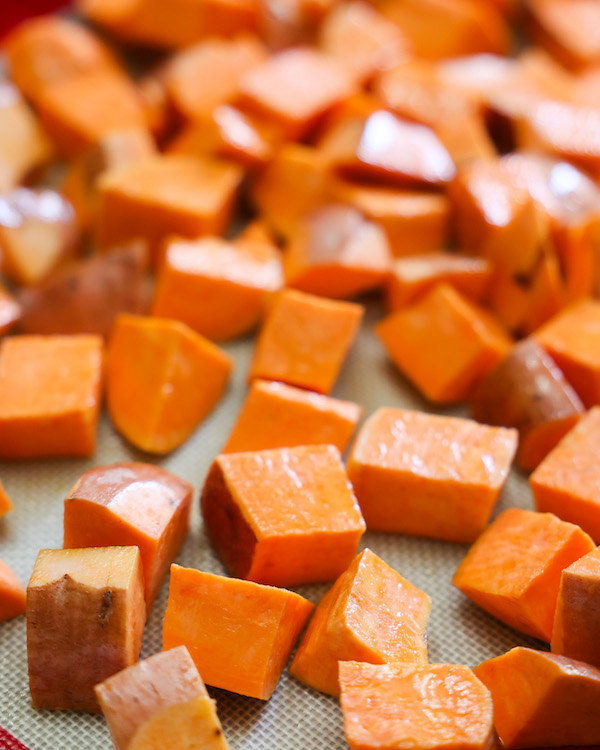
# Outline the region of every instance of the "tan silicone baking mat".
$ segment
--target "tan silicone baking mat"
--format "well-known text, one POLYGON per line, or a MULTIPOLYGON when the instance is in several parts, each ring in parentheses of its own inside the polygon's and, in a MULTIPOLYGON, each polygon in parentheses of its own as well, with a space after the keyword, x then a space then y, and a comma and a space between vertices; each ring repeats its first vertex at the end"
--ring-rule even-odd
MULTIPOLYGON (((429 628, 429 655, 432 662, 464 663, 471 666, 518 644, 529 645, 538 643, 511 630, 477 608, 451 586, 451 578, 466 549, 461 545, 369 532, 362 541, 399 572, 430 595, 433 605, 429 628)), ((94 459, 0 463, 0 477, 15 504, 15 510, 0 522, 0 558, 12 567, 26 584, 39 549, 62 547, 62 501, 79 474, 94 466, 125 460, 155 461, 127 445, 116 433, 105 415, 100 422, 98 449, 94 459)), ((270 702, 264 702, 211 689, 224 729, 233 750, 334 750, 346 748, 338 702, 307 688, 289 676, 286 669, 270 702)), ((108 750, 112 745, 103 717, 75 713, 33 710, 30 705, 27 670, 25 617, 0 624, 0 722, 33 750, 108 750)), ((181 565, 224 574, 204 534, 199 511, 198 494, 210 464, 232 427, 246 392, 246 373, 254 342, 248 339, 225 346, 236 362, 230 389, 212 414, 179 450, 156 462, 193 483, 196 491, 191 532, 177 560, 181 565)), ((382 405, 429 410, 428 406, 392 367, 371 329, 383 312, 376 301, 368 301, 366 320, 340 377, 334 395, 361 403, 367 415, 382 405)), ((146 657, 161 649, 161 626, 168 593, 166 581, 148 622, 141 657, 146 657)), ((496 511, 509 506, 532 507, 526 479, 513 470, 496 511)), ((316 602, 328 586, 299 587, 296 591, 316 602)), ((464 410, 453 410, 447 413, 465 414, 464 410)))

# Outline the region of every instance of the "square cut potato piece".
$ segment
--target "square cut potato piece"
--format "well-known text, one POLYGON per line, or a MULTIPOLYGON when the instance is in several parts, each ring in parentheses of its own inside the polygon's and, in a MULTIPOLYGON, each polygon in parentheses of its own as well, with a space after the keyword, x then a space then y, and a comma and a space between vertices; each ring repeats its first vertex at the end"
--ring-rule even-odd
POLYGON ((27 590, 27 646, 31 695, 33 706, 39 708, 101 712, 94 692, 94 686, 111 675, 135 663, 139 655, 145 620, 144 586, 141 556, 137 547, 101 547, 97 548, 60 550, 42 550, 39 554, 27 590))
POLYGON ((332 580, 344 571, 354 556, 365 526, 338 450, 330 444, 221 455, 214 460, 205 483, 201 500, 203 516, 210 537, 217 553, 233 575, 265 584, 288 586, 332 580))
POLYGON ((355 440, 348 462, 348 472, 369 529, 436 538, 457 542, 473 542, 485 528, 500 492, 508 476, 517 446, 517 430, 481 425, 474 421, 398 409, 381 408, 366 421, 355 440))

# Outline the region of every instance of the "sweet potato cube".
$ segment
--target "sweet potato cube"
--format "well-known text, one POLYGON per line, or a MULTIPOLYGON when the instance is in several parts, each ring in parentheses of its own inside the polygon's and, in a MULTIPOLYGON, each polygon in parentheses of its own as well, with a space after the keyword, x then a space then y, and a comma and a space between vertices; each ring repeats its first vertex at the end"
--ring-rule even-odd
POLYGON ((0 345, 0 455, 3 459, 26 458, 42 458, 58 456, 91 456, 95 451, 96 429, 100 404, 103 363, 102 338, 95 336, 32 336, 7 337, 0 345))
POLYGON ((320 691, 333 695, 339 695, 338 662, 354 660, 377 664, 392 663, 413 669, 427 663, 426 627, 431 607, 429 597, 381 560, 367 548, 357 557, 320 602, 301 642, 290 667, 291 674, 304 683, 320 691))
POLYGON ((249 375, 250 380, 258 378, 281 381, 327 395, 333 386, 358 330, 363 313, 363 307, 353 303, 328 300, 293 290, 285 290, 280 295, 270 310, 259 335, 249 375))
POLYGON ((208 694, 196 667, 184 645, 170 650, 159 653, 119 672, 95 687, 95 692, 111 733, 116 750, 143 750, 171 746, 191 748, 195 746, 210 750, 229 750, 217 715, 215 703, 208 694))
POLYGON ((549 321, 536 332, 535 339, 550 354, 588 408, 600 403, 600 302, 593 300, 582 300, 573 304, 549 321))
POLYGON ((510 508, 502 513, 479 538, 471 548, 455 573, 453 584, 483 609, 512 627, 547 642, 551 640, 552 628, 562 570, 595 547, 592 539, 579 527, 561 520, 549 513, 540 513, 514 508, 510 508))
POLYGON ((281 127, 287 138, 296 140, 304 137, 331 108, 354 93, 355 87, 351 73, 337 60, 316 50, 307 47, 286 50, 275 55, 244 75, 240 83, 240 101, 251 110, 257 112, 281 127))
POLYGON ((140 237, 147 241, 154 261, 158 263, 160 246, 166 237, 174 234, 195 239, 200 236, 222 233, 226 228, 243 173, 237 166, 191 156, 167 155, 136 162, 102 175, 97 184, 100 192, 96 235, 99 246, 104 248, 125 243, 140 237))
POLYGON ((551 357, 533 339, 527 339, 515 345, 506 358, 499 363, 479 384, 472 401, 472 413, 475 419, 483 423, 517 428, 519 432, 518 465, 525 470, 533 470, 577 422, 584 411, 581 401, 551 357))
POLYGON ((517 446, 516 430, 484 426, 470 420, 383 407, 373 414, 362 427, 355 441, 348 462, 348 475, 353 485, 368 528, 459 542, 473 542, 485 528, 499 494, 507 478, 517 446))
POLYGON ((4 274, 16 284, 33 284, 47 277, 58 265, 75 252, 78 240, 75 212, 71 204, 61 194, 49 189, 30 189, 21 187, 0 195, 0 249, 1 255, 0 266, 4 274))
POLYGON ((26 605, 26 590, 10 567, 0 560, 0 622, 13 618, 25 613, 26 605))
POLYGON ((473 670, 491 692, 493 702, 495 727, 503 746, 510 750, 517 748, 598 745, 600 741, 600 722, 596 708, 600 699, 600 669, 569 658, 518 646, 503 655, 484 662, 473 670))
POLYGON ((94 686, 111 675, 135 663, 139 654, 145 621, 144 584, 140 553, 136 547, 102 547, 98 548, 40 551, 27 590, 27 645, 31 696, 34 708, 74 710, 100 713, 100 709, 94 693, 94 686))
POLYGON ((387 308, 392 312, 415 303, 439 283, 447 283, 469 299, 480 304, 483 301, 491 281, 492 273, 492 266, 486 259, 469 257, 443 251, 439 252, 397 258, 393 263, 386 287, 387 308))
POLYGON ((11 500, 3 486, 0 481, 0 519, 9 512, 13 510, 14 506, 11 500))
POLYGON ((224 392, 232 366, 231 359, 224 352, 184 324, 172 320, 123 314, 116 319, 108 349, 107 388, 108 409, 116 428, 135 446, 149 452, 161 454, 171 451, 183 442, 214 407, 224 392))
POLYGON ((383 229, 376 224, 365 219, 358 210, 339 204, 331 204, 315 210, 301 220, 284 253, 284 267, 287 285, 306 292, 336 299, 351 298, 380 286, 386 278, 391 265, 391 255, 387 238, 383 229))
POLYGON ((344 660, 339 666, 341 701, 346 737, 351 750, 391 750, 409 745, 426 750, 453 750, 458 747, 464 750, 487 750, 494 742, 492 698, 489 691, 466 665, 433 664, 411 669, 397 665, 375 665, 344 660))
POLYGON ((422 299, 413 305, 392 314, 376 325, 376 331, 394 364, 431 402, 445 404, 458 403, 467 399, 476 385, 508 352, 512 341, 503 328, 487 311, 468 300, 448 284, 438 284, 422 299))
POLYGON ((216 552, 233 575, 260 583, 282 586, 333 580, 344 571, 354 556, 365 526, 338 450, 329 444, 220 455, 213 462, 202 491, 201 504, 205 524, 216 552))
POLYGON ((221 453, 231 453, 308 445, 329 444, 335 446, 343 453, 364 411, 358 404, 310 392, 280 383, 254 380, 235 424, 221 453))
POLYGON ((280 254, 277 248, 258 243, 235 245, 216 237, 193 241, 174 240, 166 243, 164 260, 159 270, 152 309, 153 315, 179 320, 207 338, 217 341, 235 338, 249 332, 258 324, 274 294, 283 287, 283 275, 280 254))
POLYGON ((8 332, 21 318, 22 314, 22 310, 21 306, 11 294, 0 285, 0 336, 8 332))
POLYGON ((171 569, 169 599, 163 627, 163 650, 182 645, 186 646, 206 684, 251 697, 268 700, 272 694, 298 637, 313 609, 313 605, 298 594, 282 589, 234 579, 173 565, 171 569))
POLYGON ((538 511, 553 513, 562 519, 578 525, 593 537, 596 541, 600 543, 600 491, 597 484, 600 479, 600 470, 597 459, 597 442, 600 437, 600 407, 593 407, 562 439, 540 464, 530 478, 530 482, 538 511))
POLYGON ((140 549, 145 583, 146 608, 148 613, 164 579, 188 532, 193 490, 191 485, 162 468, 142 463, 126 462, 92 469, 83 474, 70 491, 64 503, 64 548, 75 548, 113 546, 136 546, 140 549))

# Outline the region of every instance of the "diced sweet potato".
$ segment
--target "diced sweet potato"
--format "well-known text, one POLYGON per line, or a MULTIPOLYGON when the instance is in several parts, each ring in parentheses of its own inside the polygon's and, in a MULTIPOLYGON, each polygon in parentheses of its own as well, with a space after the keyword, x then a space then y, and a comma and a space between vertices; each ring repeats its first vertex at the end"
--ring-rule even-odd
POLYGON ((215 459, 205 482, 201 498, 201 508, 207 530, 217 554, 234 576, 261 583, 282 586, 333 580, 345 570, 354 556, 365 526, 338 450, 329 444, 220 455, 215 459))
POLYGON ((551 640, 552 628, 562 570, 576 560, 594 548, 593 540, 577 526, 560 520, 551 513, 536 513, 511 507, 503 512, 479 538, 462 561, 453 578, 454 585, 481 607, 510 626, 547 642, 551 640))
POLYGON ((206 684, 263 700, 269 700, 298 637, 313 609, 313 605, 297 594, 285 590, 224 577, 174 565, 171 569, 169 600, 163 626, 163 650, 182 645, 186 646, 206 684))
POLYGON ((475 419, 486 424, 514 427, 519 430, 519 442, 518 463, 524 470, 533 470, 577 422, 584 410, 583 404, 551 357, 533 340, 528 339, 515 345, 506 358, 499 363, 480 383, 472 399, 472 413, 475 419))
POLYGON ((596 447, 600 434, 600 408, 594 406, 579 422, 556 446, 546 457, 531 476, 530 481, 538 511, 553 513, 564 520, 577 524, 593 537, 596 541, 600 541, 600 494, 598 490, 597 478, 600 474, 597 458, 596 447))
POLYGON ((290 667, 291 674, 301 681, 318 690, 333 695, 339 695, 338 662, 353 660, 377 664, 392 663, 413 669, 427 663, 426 627, 431 607, 430 599, 426 594, 401 576, 367 548, 352 563, 348 569, 321 600, 305 633, 290 667))
POLYGON ((0 622, 13 618, 25 613, 26 605, 26 590, 10 567, 0 560, 0 622))
POLYGON ((490 693, 468 667, 460 665, 434 664, 412 669, 397 665, 373 665, 364 663, 341 661, 339 667, 341 701, 346 737, 352 750, 389 750, 407 745, 422 750, 440 750, 460 747, 464 750, 487 750, 494 742, 492 699, 490 693))
POLYGON ((484 662, 474 669, 475 674, 488 688, 492 694, 495 727, 504 747, 508 750, 516 748, 596 745, 600 743, 600 723, 596 709, 600 696, 600 670, 581 662, 549 653, 517 646, 503 655, 484 662))
POLYGON ((328 300, 293 290, 285 290, 280 295, 270 310, 259 335, 249 375, 250 380, 258 378, 276 380, 325 394, 330 392, 357 332, 363 313, 363 307, 353 303, 328 300))
POLYGON ((392 360, 404 375, 433 403, 458 403, 467 399, 480 380, 507 354, 512 341, 498 321, 485 310, 468 300, 448 284, 442 283, 433 288, 425 297, 413 305, 392 314, 376 325, 376 331, 392 360))
POLYGON ((18 284, 33 284, 45 278, 62 262, 75 253, 79 239, 73 206, 61 194, 49 189, 31 189, 20 187, 0 196, 0 247, 1 255, 0 264, 2 271, 9 279, 18 284))
POLYGON ((84 473, 69 492, 64 505, 64 548, 116 546, 137 546, 140 551, 144 573, 146 606, 148 614, 164 579, 188 532, 193 489, 189 483, 161 468, 146 464, 129 462, 94 468, 84 473))
POLYGON ((482 532, 486 526, 500 492, 507 478, 517 446, 517 435, 515 430, 480 425, 473 421, 397 409, 379 409, 362 427, 355 441, 348 462, 348 475, 355 491, 368 528, 459 542, 473 542, 482 532))
POLYGON ((112 250, 105 254, 80 261, 58 271, 44 281, 21 291, 18 298, 21 309, 20 329, 23 333, 50 334, 96 334, 107 337, 117 315, 124 312, 142 314, 147 308, 146 280, 147 252, 142 243, 133 243, 126 247, 112 250))
POLYGON ((180 322, 171 320, 122 314, 117 318, 109 341, 107 377, 107 400, 109 412, 116 427, 130 442, 145 451, 161 454, 171 451, 185 440, 212 409, 223 394, 232 366, 231 360, 224 352, 180 322))
POLYGON ((165 246, 164 260, 160 267, 152 309, 154 315, 181 321, 208 338, 217 341, 239 337, 256 327, 276 292, 283 286, 283 273, 279 250, 268 245, 255 243, 235 245, 218 238, 207 238, 196 242, 177 240, 169 241, 165 246))
POLYGON ((110 730, 116 750, 152 750, 174 745, 184 750, 200 747, 206 750, 229 750, 217 715, 215 703, 208 694, 196 667, 184 645, 168 651, 164 651, 119 672, 95 687, 95 692, 110 730))
POLYGON ((139 550, 135 547, 102 547, 98 548, 62 550, 42 550, 39 554, 27 590, 27 641, 30 687, 33 706, 37 708, 77 710, 100 713, 100 708, 94 693, 94 686, 111 675, 135 663, 139 655, 145 620, 143 572, 139 550))
POLYGON ((0 483, 0 519, 14 508, 13 504, 10 498, 6 492, 1 482, 0 483))
POLYGON ((0 336, 6 333, 21 319, 22 313, 22 309, 20 305, 10 293, 0 285, 0 336))
POLYGON ((343 453, 363 412, 362 408, 357 404, 306 391, 277 382, 256 380, 251 384, 249 392, 227 441, 221 452, 231 453, 307 445, 330 444, 335 446, 343 453))
POLYGON ((95 336, 32 336, 7 337, 0 345, 0 457, 5 458, 42 458, 58 456, 91 456, 95 451, 96 429, 100 404, 103 363, 102 338, 95 336))
POLYGON ((174 234, 195 239, 200 236, 222 233, 226 228, 242 176, 241 170, 235 165, 190 156, 168 155, 140 161, 103 174, 97 183, 100 192, 96 235, 99 246, 105 248, 125 243, 137 238, 144 238, 148 243, 152 259, 158 264, 160 247, 167 237, 174 234))

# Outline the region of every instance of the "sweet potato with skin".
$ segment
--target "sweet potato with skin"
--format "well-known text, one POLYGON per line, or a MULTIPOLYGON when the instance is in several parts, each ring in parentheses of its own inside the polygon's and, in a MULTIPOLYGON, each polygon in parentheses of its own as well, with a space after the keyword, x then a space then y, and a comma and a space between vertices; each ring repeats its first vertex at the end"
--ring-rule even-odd
POLYGON ((22 290, 18 298, 22 311, 20 321, 20 331, 24 333, 49 334, 96 334, 107 337, 117 316, 121 313, 143 314, 147 307, 146 273, 147 263, 147 251, 142 243, 137 242, 126 247, 112 250, 105 254, 76 262, 54 273, 51 277, 40 283, 22 290))
POLYGON ((200 747, 210 750, 228 750, 228 744, 217 716, 215 703, 208 694, 196 667, 184 645, 156 654, 114 675, 95 687, 95 692, 110 730, 116 750, 151 750, 175 744, 180 750, 193 750, 200 747))
POLYGON ((600 699, 600 670, 582 662, 541 651, 518 647, 498 657, 486 661, 474 668, 475 674, 491 691, 494 708, 494 722, 499 738, 508 750, 515 748, 598 745, 600 741, 600 723, 596 708, 600 699))
POLYGON ((6 492, 1 482, 0 483, 0 519, 14 508, 13 504, 10 498, 6 492))
POLYGON ((206 528, 216 553, 234 576, 261 583, 280 586, 289 586, 332 580, 343 572, 354 556, 365 525, 350 485, 338 450, 332 445, 315 445, 222 455, 216 458, 209 471, 201 494, 201 508, 206 528))
POLYGON ((540 513, 513 508, 503 512, 479 538, 471 548, 453 576, 453 584, 483 609, 512 627, 550 643, 562 570, 595 547, 592 539, 578 526, 562 521, 550 513, 540 513))
POLYGON ((255 380, 251 385, 236 422, 221 453, 233 453, 305 445, 330 444, 335 446, 343 453, 363 412, 362 407, 352 402, 336 399, 289 386, 283 383, 255 380))
POLYGON ((91 335, 71 336, 24 336, 5 338, 0 345, 0 456, 4 459, 90 456, 94 453, 103 374, 103 343, 100 337, 91 335))
POLYGON ((525 470, 533 470, 578 421, 584 411, 583 404, 551 357, 533 340, 528 339, 515 345, 506 358, 499 363, 480 383, 471 402, 473 417, 483 423, 517 428, 519 432, 518 465, 525 470))
POLYGON ((311 603, 297 594, 285 590, 234 579, 173 565, 171 571, 169 598, 163 626, 163 651, 185 644, 206 684, 267 701, 271 696, 297 639, 314 607, 311 603))
POLYGON ((146 608, 148 615, 163 581, 188 532, 193 490, 190 484, 161 468, 146 464, 130 462, 95 468, 83 474, 70 491, 64 503, 64 549, 75 548, 113 546, 137 546, 140 551, 144 573, 146 608))
POLYGON ((0 285, 0 336, 10 331, 15 324, 20 320, 22 313, 22 309, 20 305, 10 293, 0 285))
POLYGON ((231 360, 224 352, 180 322, 167 319, 122 314, 116 320, 109 340, 107 375, 107 402, 110 415, 118 431, 137 447, 152 453, 166 454, 181 444, 214 407, 224 392, 232 366, 231 360))
POLYGON ((474 541, 485 529, 500 492, 508 476, 517 445, 517 431, 480 425, 473 421, 398 409, 378 409, 363 425, 352 447, 347 466, 348 473, 369 529, 436 538, 462 543, 474 541))
POLYGON ((0 622, 13 618, 25 613, 26 605, 26 590, 10 567, 0 560, 0 622))
POLYGON ((61 550, 42 550, 39 554, 27 590, 27 645, 31 696, 34 708, 73 710, 100 713, 100 708, 94 693, 94 686, 111 675, 135 663, 139 654, 145 621, 144 584, 140 553, 136 547, 102 547, 98 548, 61 550))
POLYGON ((487 750, 494 742, 492 698, 488 690, 465 665, 433 664, 412 669, 394 664, 375 665, 343 660, 339 665, 341 701, 346 737, 352 750, 390 750, 408 745, 423 750, 440 750, 460 747, 464 750, 487 750))
POLYGON ((353 660, 377 664, 392 663, 413 669, 427 663, 426 627, 432 603, 427 595, 404 578, 368 549, 357 557, 320 602, 301 641, 290 667, 290 673, 302 682, 320 691, 333 695, 339 695, 338 662, 353 660))

